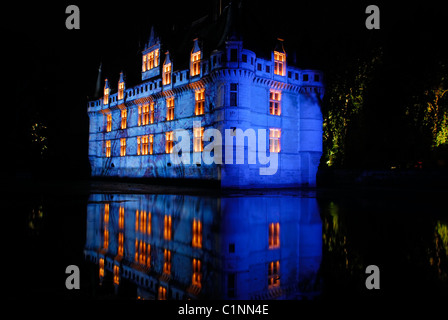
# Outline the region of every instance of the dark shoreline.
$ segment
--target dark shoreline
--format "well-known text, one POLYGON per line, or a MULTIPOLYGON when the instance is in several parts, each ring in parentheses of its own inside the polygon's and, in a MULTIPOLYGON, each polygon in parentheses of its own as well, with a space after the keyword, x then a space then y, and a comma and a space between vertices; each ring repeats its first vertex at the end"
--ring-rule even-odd
POLYGON ((150 194, 180 194, 202 196, 251 195, 274 195, 315 196, 322 197, 338 195, 344 197, 352 197, 358 195, 386 195, 390 193, 395 197, 400 195, 407 196, 417 194, 432 197, 448 195, 448 170, 391 170, 387 171, 359 170, 335 170, 319 171, 317 179, 318 185, 314 187, 280 188, 228 189, 221 189, 216 181, 196 180, 117 178, 110 177, 102 178, 91 177, 69 178, 34 178, 28 176, 2 180, 3 187, 8 192, 16 195, 25 194, 48 193, 66 195, 88 195, 92 193, 137 194, 145 193, 150 194))

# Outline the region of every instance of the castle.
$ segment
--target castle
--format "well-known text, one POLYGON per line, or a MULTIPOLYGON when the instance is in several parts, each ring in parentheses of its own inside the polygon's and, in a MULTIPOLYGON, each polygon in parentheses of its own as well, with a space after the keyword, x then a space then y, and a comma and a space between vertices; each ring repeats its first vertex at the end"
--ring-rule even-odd
POLYGON ((165 45, 153 28, 148 42, 141 52, 141 84, 128 87, 124 74, 120 73, 117 88, 106 79, 103 96, 96 100, 88 102, 89 128, 89 159, 93 176, 148 178, 198 179, 215 181, 223 188, 289 187, 306 185, 315 186, 317 170, 322 152, 322 116, 319 104, 324 92, 323 75, 320 71, 301 69, 291 65, 282 39, 278 39, 268 56, 259 54, 245 47, 243 38, 237 34, 228 32, 216 41, 201 37, 191 38, 188 53, 176 56, 171 54, 176 49, 165 45), (178 133, 180 129, 190 134, 189 142, 182 135, 182 142, 186 149, 179 150, 176 146, 181 140, 178 133), (188 161, 173 162, 173 153, 188 161), (206 132, 212 128, 221 133, 219 137, 206 132), (266 145, 266 154, 260 155, 260 149, 266 145), (212 161, 204 161, 205 152, 212 161))

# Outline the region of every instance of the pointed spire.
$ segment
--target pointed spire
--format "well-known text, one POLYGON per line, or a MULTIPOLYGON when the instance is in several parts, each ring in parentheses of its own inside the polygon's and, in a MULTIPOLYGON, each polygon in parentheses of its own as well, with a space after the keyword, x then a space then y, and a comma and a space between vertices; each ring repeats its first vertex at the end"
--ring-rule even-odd
POLYGON ((165 65, 169 64, 171 63, 169 51, 166 51, 165 56, 164 66, 165 65))
POLYGON ((119 83, 124 82, 124 76, 122 71, 120 72, 119 83))
POLYGON ((276 44, 274 48, 274 52, 275 51, 282 53, 286 53, 283 45, 284 40, 280 38, 277 38, 276 44))
POLYGON ((197 52, 201 51, 198 43, 198 38, 197 38, 193 40, 194 42, 192 52, 191 52, 192 54, 197 52))
POLYGON ((100 96, 101 88, 101 84, 102 68, 102 61, 100 61, 100 65, 98 70, 98 74, 96 84, 94 96, 95 98, 99 98, 100 96))
POLYGON ((153 26, 151 26, 150 38, 149 36, 149 38, 147 47, 150 47, 156 44, 160 41, 158 36, 155 31, 153 26))

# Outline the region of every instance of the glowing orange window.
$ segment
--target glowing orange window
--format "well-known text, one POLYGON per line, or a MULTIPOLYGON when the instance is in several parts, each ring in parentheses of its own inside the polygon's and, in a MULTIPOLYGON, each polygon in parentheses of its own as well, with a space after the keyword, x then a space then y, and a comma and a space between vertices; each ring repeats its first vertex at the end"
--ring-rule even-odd
POLYGON ((195 92, 195 115, 200 115, 204 114, 205 95, 204 92, 206 91, 203 89, 195 92))
POLYGON ((270 110, 269 110, 271 115, 280 115, 281 113, 281 93, 276 91, 270 91, 270 110))
POLYGON ((285 63, 286 57, 285 53, 281 53, 276 51, 274 51, 274 74, 281 75, 285 75, 285 63))
POLYGON ((166 139, 165 152, 167 153, 171 153, 173 149, 173 133, 172 131, 170 132, 166 132, 166 139))
POLYGON ((190 73, 191 76, 195 76, 200 74, 200 66, 201 52, 199 51, 191 54, 190 73))
POLYGON ((269 138, 269 140, 270 152, 274 152, 279 153, 281 149, 280 142, 281 134, 281 130, 279 129, 270 129, 269 138))

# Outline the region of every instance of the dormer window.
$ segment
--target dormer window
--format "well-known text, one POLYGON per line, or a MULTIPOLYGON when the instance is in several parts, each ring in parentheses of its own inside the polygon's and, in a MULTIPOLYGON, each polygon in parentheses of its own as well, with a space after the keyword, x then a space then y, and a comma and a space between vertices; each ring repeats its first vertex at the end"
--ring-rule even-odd
POLYGON ((284 76, 285 74, 285 65, 286 57, 285 53, 274 51, 274 74, 284 76))
POLYGON ((201 52, 198 52, 191 55, 191 76, 195 76, 199 74, 200 74, 200 58, 201 52))
POLYGON ((171 62, 170 64, 164 65, 163 72, 163 85, 167 85, 171 83, 171 62))
POLYGON ((200 65, 201 55, 201 51, 198 44, 198 39, 195 39, 194 41, 194 45, 193 49, 191 53, 190 66, 190 74, 192 77, 200 74, 200 65))
POLYGON ((109 104, 109 98, 110 90, 107 78, 105 81, 104 94, 103 104, 105 105, 109 104))
POLYGON ((158 66, 159 64, 159 49, 156 49, 152 51, 143 56, 143 60, 142 69, 143 72, 150 70, 158 66))
POLYGON ((124 92, 125 84, 123 74, 123 72, 120 72, 120 75, 118 85, 118 100, 122 100, 124 97, 124 92))
POLYGON ((119 83, 118 88, 118 100, 122 100, 124 96, 124 82, 120 82, 122 83, 119 83))
POLYGON ((167 51, 166 56, 166 58, 163 67, 163 85, 167 85, 171 83, 171 73, 172 65, 169 57, 169 53, 167 51))

